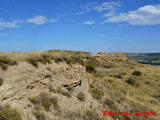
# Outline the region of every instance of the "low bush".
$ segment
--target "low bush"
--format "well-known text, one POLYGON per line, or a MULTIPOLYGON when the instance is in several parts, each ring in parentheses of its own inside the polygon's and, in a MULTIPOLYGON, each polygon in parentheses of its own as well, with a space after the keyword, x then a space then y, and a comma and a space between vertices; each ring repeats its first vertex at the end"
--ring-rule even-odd
POLYGON ((40 95, 36 97, 30 98, 28 99, 35 105, 40 105, 44 107, 46 111, 50 111, 49 110, 51 106, 51 102, 50 95, 47 93, 44 92, 40 93, 40 95))
POLYGON ((2 70, 7 70, 9 66, 17 65, 17 62, 8 58, 7 56, 0 56, 0 66, 2 70))
POLYGON ((35 116, 36 120, 46 120, 44 112, 40 111, 34 111, 33 114, 35 116))
POLYGON ((77 95, 77 97, 80 101, 84 101, 85 99, 85 94, 83 92, 79 92, 77 95))
POLYGON ((84 118, 82 119, 87 120, 102 120, 102 118, 100 118, 98 113, 94 110, 87 110, 86 112, 85 110, 84 118))
POLYGON ((39 58, 38 56, 33 56, 35 57, 31 57, 26 60, 35 67, 38 68, 39 58))
POLYGON ((91 66, 86 66, 86 71, 90 73, 95 72, 96 72, 95 67, 91 66))
POLYGON ((59 57, 57 57, 53 60, 57 63, 64 61, 63 60, 63 58, 59 57))
POLYGON ((99 88, 93 87, 95 88, 91 88, 91 94, 93 98, 98 100, 102 98, 104 94, 103 90, 99 88))
POLYGON ((150 81, 146 81, 145 84, 150 84, 150 81))
POLYGON ((65 61, 68 65, 69 63, 69 65, 78 63, 79 64, 84 65, 82 58, 83 59, 81 56, 75 56, 77 55, 69 57, 63 56, 65 57, 59 57, 55 58, 55 62, 57 63, 65 61))
POLYGON ((100 63, 96 58, 97 57, 91 57, 86 61, 85 62, 86 67, 87 66, 100 67, 101 66, 102 68, 103 64, 100 63))
POLYGON ((135 85, 136 83, 136 81, 134 79, 130 78, 128 78, 125 82, 131 85, 135 85))
POLYGON ((35 105, 40 104, 40 100, 39 97, 36 96, 36 97, 29 98, 30 102, 34 104, 35 105))
POLYGON ((50 107, 51 107, 51 103, 49 94, 48 94, 44 92, 43 91, 40 95, 40 99, 41 105, 46 109, 44 110, 49 111, 50 107))
POLYGON ((0 120, 22 120, 21 114, 16 108, 12 108, 12 107, 8 105, 5 105, 1 107, 0 110, 0 120))
POLYGON ((0 78, 0 86, 4 85, 3 84, 3 80, 4 79, 0 78))
POLYGON ((132 75, 139 76, 142 74, 140 71, 134 71, 132 74, 132 75))
POLYGON ((116 78, 122 79, 122 76, 119 74, 113 76, 116 78))
POLYGON ((39 56, 32 56, 27 59, 27 61, 35 67, 38 68, 38 64, 39 62, 43 64, 51 63, 51 60, 55 58, 51 55, 49 54, 42 54, 39 56))
POLYGON ((108 106, 112 111, 117 112, 118 109, 116 103, 115 105, 114 101, 108 98, 107 97, 104 101, 104 104, 108 106))

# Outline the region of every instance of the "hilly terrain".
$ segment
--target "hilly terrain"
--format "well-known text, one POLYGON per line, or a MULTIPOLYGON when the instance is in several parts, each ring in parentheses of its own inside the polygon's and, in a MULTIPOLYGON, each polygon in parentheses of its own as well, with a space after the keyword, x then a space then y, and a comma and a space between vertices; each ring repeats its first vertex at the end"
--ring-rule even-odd
POLYGON ((138 111, 143 112, 148 112, 152 111, 156 112, 156 116, 153 116, 152 119, 158 119, 160 112, 160 68, 150 65, 141 64, 127 58, 125 54, 121 53, 104 53, 92 54, 87 52, 77 51, 53 50, 42 52, 16 53, 15 52, 9 53, 0 53, 0 120, 116 120, 132 120, 147 119, 147 116, 118 116, 114 115, 110 116, 103 116, 103 111, 105 110, 115 112, 124 112, 128 111, 134 113, 138 111))
POLYGON ((160 53, 126 53, 126 56, 130 59, 132 59, 140 63, 144 64, 159 65, 160 65, 160 53))

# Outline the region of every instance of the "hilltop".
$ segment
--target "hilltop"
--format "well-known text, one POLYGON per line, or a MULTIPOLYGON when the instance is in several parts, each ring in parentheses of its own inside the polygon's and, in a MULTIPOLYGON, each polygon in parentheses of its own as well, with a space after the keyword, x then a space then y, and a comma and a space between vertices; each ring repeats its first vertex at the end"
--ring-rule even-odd
MULTIPOLYGON (((133 112, 139 111, 143 112, 154 111, 158 114, 160 113, 160 68, 150 65, 141 64, 127 58, 125 54, 121 53, 104 53, 92 54, 87 52, 58 50, 51 50, 44 52, 18 53, 0 53, 0 104, 0 120, 114 120, 112 116, 103 117, 103 111, 106 110, 116 112, 124 112, 128 111, 133 112)), ((115 116, 116 119, 123 120, 129 120, 128 116, 115 116)), ((137 120, 143 117, 130 116, 132 119, 137 120)))

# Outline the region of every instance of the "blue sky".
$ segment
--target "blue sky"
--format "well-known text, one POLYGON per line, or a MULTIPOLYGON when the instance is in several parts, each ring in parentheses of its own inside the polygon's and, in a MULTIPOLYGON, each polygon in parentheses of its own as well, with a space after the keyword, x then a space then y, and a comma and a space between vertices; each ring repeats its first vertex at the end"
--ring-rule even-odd
POLYGON ((44 51, 52 49, 79 50, 93 52, 137 52, 160 52, 160 0, 0 0, 0 52, 9 52, 14 51, 19 52, 40 51, 44 51))

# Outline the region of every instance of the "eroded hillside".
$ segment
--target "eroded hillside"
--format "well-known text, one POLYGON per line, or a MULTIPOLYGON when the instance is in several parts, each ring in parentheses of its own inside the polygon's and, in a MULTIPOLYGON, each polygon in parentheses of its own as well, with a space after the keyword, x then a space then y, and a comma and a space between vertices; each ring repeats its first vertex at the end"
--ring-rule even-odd
MULTIPOLYGON (((0 101, 1 105, 0 110, 0 120, 103 120, 111 120, 115 118, 112 116, 103 117, 103 111, 106 110, 116 112, 120 111, 121 112, 129 111, 134 112, 139 111, 143 112, 154 111, 158 114, 160 111, 160 68, 149 65, 140 64, 126 58, 124 54, 120 53, 115 53, 111 54, 101 53, 95 55, 87 52, 50 50, 46 52, 20 53, 0 53, 0 101)), ((123 116, 114 116, 120 120, 124 119, 128 120, 130 118, 123 116)), ((138 120, 140 117, 131 116, 132 119, 138 120)))

